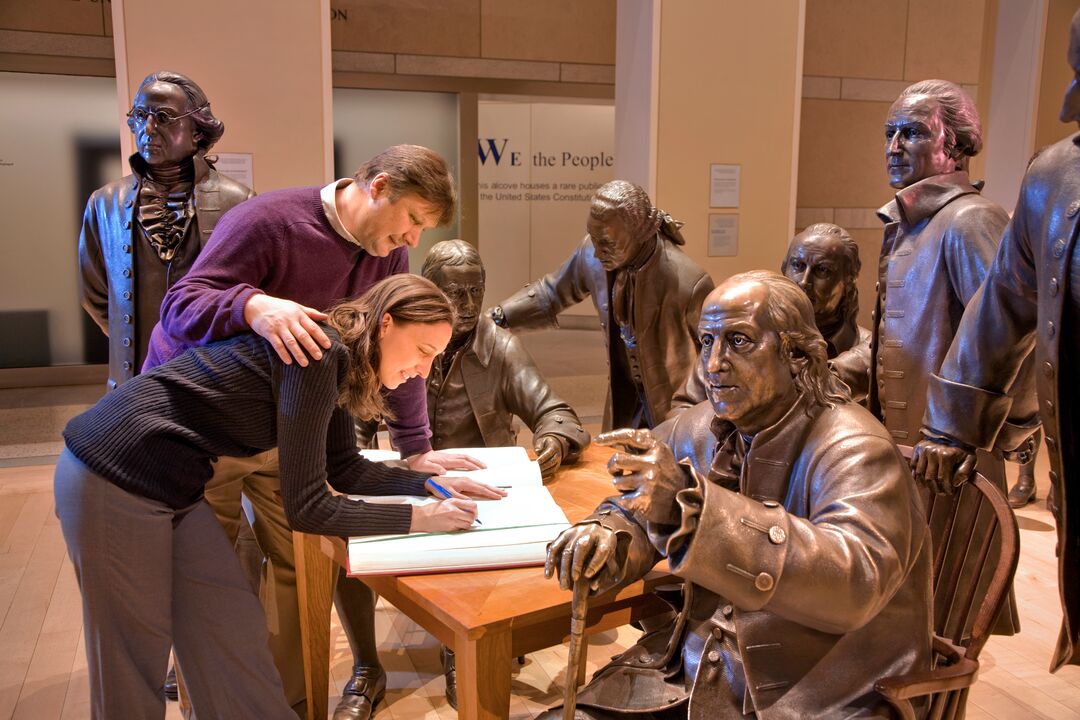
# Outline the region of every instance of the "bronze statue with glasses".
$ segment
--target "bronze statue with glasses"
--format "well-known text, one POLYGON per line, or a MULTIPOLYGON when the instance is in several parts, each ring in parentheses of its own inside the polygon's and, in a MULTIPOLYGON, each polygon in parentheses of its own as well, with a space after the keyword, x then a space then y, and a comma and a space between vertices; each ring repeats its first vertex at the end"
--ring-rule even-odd
POLYGON ((251 190, 216 171, 205 155, 224 133, 224 124, 213 114, 204 91, 191 79, 176 72, 160 71, 145 77, 138 90, 126 122, 134 137, 137 152, 128 159, 133 173, 96 190, 87 202, 78 243, 82 305, 109 339, 109 389, 137 375, 145 359, 147 346, 165 292, 189 270, 224 212, 253 195, 251 190))

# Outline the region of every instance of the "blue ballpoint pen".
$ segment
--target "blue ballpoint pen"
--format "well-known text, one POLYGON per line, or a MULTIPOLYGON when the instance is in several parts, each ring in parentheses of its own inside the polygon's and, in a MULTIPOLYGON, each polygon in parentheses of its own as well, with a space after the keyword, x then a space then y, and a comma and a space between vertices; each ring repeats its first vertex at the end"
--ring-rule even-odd
MULTIPOLYGON (((429 477, 428 481, 434 490, 445 498, 448 499, 452 498, 453 496, 446 488, 436 482, 433 477, 429 477)), ((478 525, 482 525, 482 523, 478 518, 474 519, 474 524, 478 525)))

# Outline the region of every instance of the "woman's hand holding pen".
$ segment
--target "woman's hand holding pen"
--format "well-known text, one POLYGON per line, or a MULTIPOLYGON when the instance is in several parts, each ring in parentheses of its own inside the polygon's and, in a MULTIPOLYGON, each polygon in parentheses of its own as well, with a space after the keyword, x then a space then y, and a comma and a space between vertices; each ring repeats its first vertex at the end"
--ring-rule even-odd
POLYGON ((476 502, 465 498, 448 498, 440 502, 412 506, 411 532, 444 532, 467 529, 471 527, 475 521, 477 513, 476 502))
POLYGON ((437 497, 444 498, 441 502, 417 506, 413 506, 411 532, 434 532, 460 530, 470 528, 474 523, 478 524, 476 502, 466 496, 492 499, 496 499, 506 496, 505 491, 465 477, 451 476, 439 476, 428 480, 426 484, 429 492, 437 497))

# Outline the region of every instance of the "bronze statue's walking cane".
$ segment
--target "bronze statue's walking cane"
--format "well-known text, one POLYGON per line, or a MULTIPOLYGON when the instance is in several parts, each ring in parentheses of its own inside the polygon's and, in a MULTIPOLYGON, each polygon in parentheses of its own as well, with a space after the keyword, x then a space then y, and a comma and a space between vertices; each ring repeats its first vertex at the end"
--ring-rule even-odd
POLYGON ((576 707, 578 673, 585 660, 585 653, 586 645, 584 638, 587 611, 588 595, 591 583, 590 579, 582 576, 574 583, 573 592, 570 635, 564 704, 563 720, 573 720, 576 707))

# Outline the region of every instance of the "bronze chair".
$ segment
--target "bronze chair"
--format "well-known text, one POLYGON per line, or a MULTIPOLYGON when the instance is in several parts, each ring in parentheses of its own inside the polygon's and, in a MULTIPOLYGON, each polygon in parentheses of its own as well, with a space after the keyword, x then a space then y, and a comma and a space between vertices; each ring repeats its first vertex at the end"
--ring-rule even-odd
MULTIPOLYGON (((1011 586, 1019 558, 1019 536, 1017 522, 1004 494, 981 474, 977 473, 952 496, 925 494, 927 514, 933 528, 933 591, 934 605, 933 670, 880 679, 874 686, 905 720, 916 720, 916 707, 927 708, 924 717, 935 720, 963 718, 969 689, 976 680, 979 668, 978 655, 987 641, 1011 586)), ((910 448, 902 447, 905 456, 910 456, 910 448)))

